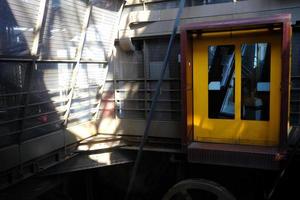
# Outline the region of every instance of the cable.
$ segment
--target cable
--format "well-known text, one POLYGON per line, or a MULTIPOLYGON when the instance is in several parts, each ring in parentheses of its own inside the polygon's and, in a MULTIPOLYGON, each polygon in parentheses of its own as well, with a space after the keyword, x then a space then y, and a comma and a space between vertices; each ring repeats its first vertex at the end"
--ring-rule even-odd
POLYGON ((157 102, 159 96, 162 83, 169 60, 174 41, 177 31, 179 24, 181 14, 183 10, 185 4, 185 0, 180 0, 179 8, 177 14, 168 46, 165 58, 164 59, 162 68, 159 81, 157 82, 155 93, 152 99, 152 102, 150 111, 147 119, 146 124, 139 148, 137 156, 134 165, 131 175, 125 198, 125 200, 128 200, 136 177, 137 172, 141 159, 144 146, 148 136, 150 127, 157 102))

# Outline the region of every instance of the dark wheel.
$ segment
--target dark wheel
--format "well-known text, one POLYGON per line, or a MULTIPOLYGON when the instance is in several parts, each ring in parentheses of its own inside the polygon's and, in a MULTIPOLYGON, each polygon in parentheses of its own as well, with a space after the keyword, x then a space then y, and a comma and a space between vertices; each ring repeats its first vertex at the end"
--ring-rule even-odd
POLYGON ((203 179, 187 179, 189 180, 184 180, 178 183, 171 188, 169 190, 165 195, 162 200, 191 200, 195 199, 204 200, 235 200, 235 198, 228 190, 216 183, 215 182, 203 179))

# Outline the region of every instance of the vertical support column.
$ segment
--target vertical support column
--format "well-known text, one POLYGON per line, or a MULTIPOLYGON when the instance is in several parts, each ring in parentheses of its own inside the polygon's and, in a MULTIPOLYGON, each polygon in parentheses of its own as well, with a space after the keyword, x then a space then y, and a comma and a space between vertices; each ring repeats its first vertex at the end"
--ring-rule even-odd
POLYGON ((290 54, 291 44, 290 46, 291 38, 291 25, 290 18, 283 23, 282 32, 283 30, 282 39, 282 60, 281 87, 281 110, 282 116, 281 114, 280 133, 280 147, 282 151, 286 148, 288 131, 289 117, 287 113, 289 113, 289 87, 290 81, 289 77, 290 73, 290 54))
POLYGON ((117 111, 118 113, 117 106, 117 84, 116 65, 120 66, 120 60, 119 56, 117 56, 118 51, 116 49, 115 54, 115 58, 117 58, 119 59, 115 59, 114 63, 113 64, 113 85, 114 101, 114 108, 115 112, 113 113, 115 113, 114 118, 118 117, 117 116, 117 111))
POLYGON ((188 34, 189 33, 185 30, 181 30, 180 36, 181 50, 180 52, 181 56, 181 93, 182 115, 181 113, 182 120, 181 118, 182 124, 182 144, 186 146, 190 142, 193 140, 193 69, 192 44, 192 40, 188 34))
POLYGON ((74 91, 77 79, 78 72, 79 70, 80 62, 82 54, 86 36, 86 34, 91 13, 92 9, 92 4, 90 1, 87 9, 84 20, 79 42, 78 48, 76 54, 76 62, 72 73, 70 87, 69 86, 70 91, 68 95, 68 99, 66 111, 64 117, 64 121, 63 125, 66 126, 67 126, 68 120, 70 113, 71 106, 73 97, 74 95, 74 91))
POLYGON ((147 44, 145 40, 143 40, 143 55, 144 67, 143 65, 144 69, 144 98, 145 114, 145 119, 147 119, 148 113, 147 104, 148 106, 148 101, 147 80, 149 76, 148 70, 149 68, 149 52, 147 44))

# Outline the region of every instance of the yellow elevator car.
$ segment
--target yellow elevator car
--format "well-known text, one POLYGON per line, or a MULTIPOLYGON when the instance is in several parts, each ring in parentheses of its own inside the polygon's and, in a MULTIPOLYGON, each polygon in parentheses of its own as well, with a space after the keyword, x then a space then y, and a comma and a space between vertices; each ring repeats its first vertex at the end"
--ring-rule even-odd
POLYGON ((182 75, 183 83, 183 101, 185 105, 183 122, 185 134, 184 140, 188 146, 188 157, 191 162, 197 162, 212 163, 260 168, 278 168, 278 162, 284 153, 284 149, 289 128, 288 121, 289 79, 290 23, 290 15, 281 15, 260 19, 245 19, 216 22, 209 22, 190 24, 181 28, 182 65, 183 69, 182 75))

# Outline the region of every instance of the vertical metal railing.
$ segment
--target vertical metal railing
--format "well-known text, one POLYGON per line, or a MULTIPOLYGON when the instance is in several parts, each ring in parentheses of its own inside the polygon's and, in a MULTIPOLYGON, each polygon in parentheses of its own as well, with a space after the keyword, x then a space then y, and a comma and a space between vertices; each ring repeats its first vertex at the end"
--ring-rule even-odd
POLYGON ((18 118, 22 120, 18 121, 19 130, 21 130, 17 133, 19 159, 19 164, 21 173, 22 175, 22 162, 23 164, 22 155, 22 141, 23 141, 22 137, 25 127, 25 122, 24 124, 26 114, 28 107, 30 95, 31 90, 32 78, 33 73, 36 68, 36 62, 38 51, 39 43, 41 32, 41 27, 42 27, 45 16, 45 11, 46 5, 48 0, 41 0, 40 2, 38 15, 37 16, 37 20, 36 24, 34 28, 34 37, 32 46, 31 51, 31 55, 33 58, 31 64, 26 66, 25 76, 24 81, 24 89, 25 93, 23 95, 22 93, 21 101, 19 105, 23 105, 23 106, 19 108, 19 111, 18 118))

